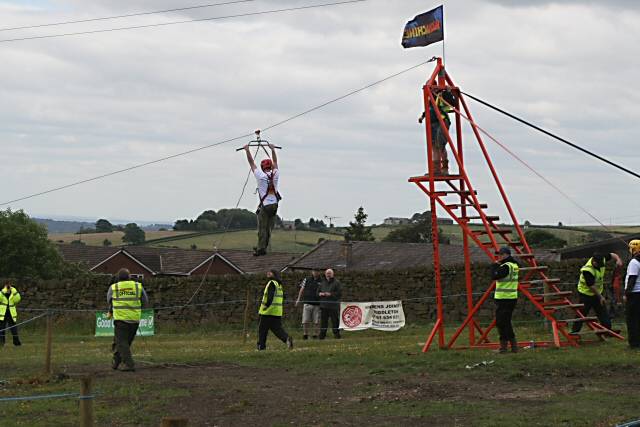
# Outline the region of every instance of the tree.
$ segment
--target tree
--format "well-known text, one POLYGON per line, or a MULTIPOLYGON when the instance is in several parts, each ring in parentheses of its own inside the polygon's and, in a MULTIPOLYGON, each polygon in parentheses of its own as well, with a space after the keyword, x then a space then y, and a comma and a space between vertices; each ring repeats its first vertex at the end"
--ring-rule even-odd
POLYGON ((96 221, 95 226, 95 231, 98 233, 111 233, 113 230, 113 226, 108 220, 104 219, 100 219, 96 221))
POLYGON ((530 227, 531 225, 531 224, 529 220, 525 220, 524 223, 524 227, 530 227))
POLYGON ((558 222, 558 227, 563 227, 563 222, 561 221, 558 222))
POLYGON ((539 248, 561 248, 567 245, 567 241, 558 237, 551 233, 543 230, 537 230, 529 230, 525 232, 525 237, 527 241, 532 247, 539 248))
POLYGON ((124 231, 124 235, 122 238, 123 242, 131 244, 136 245, 144 243, 145 239, 145 233, 137 224, 133 223, 125 224, 124 231))
POLYGON ((354 216, 355 222, 349 222, 349 226, 345 231, 344 238, 348 241, 371 241, 375 240, 370 227, 365 227, 366 220, 368 216, 364 211, 364 208, 361 206, 358 210, 354 216))
POLYGON ((64 276, 71 273, 71 267, 65 262, 53 243, 49 241, 46 227, 37 223, 21 210, 14 212, 9 209, 0 212, 0 277, 14 277, 18 278, 31 277, 49 279, 64 276))
MULTIPOLYGON (((400 227, 391 231, 388 235, 383 238, 383 241, 393 242, 416 243, 427 243, 432 241, 432 220, 430 211, 426 211, 422 213, 416 213, 411 217, 412 224, 400 227)), ((441 243, 448 243, 448 238, 439 235, 441 243)))
POLYGON ((108 247, 112 245, 112 242, 108 239, 104 239, 102 243, 104 245, 102 246, 108 247))
POLYGON ((306 227, 302 220, 300 218, 296 218, 294 221, 294 228, 297 230, 304 230, 306 227))

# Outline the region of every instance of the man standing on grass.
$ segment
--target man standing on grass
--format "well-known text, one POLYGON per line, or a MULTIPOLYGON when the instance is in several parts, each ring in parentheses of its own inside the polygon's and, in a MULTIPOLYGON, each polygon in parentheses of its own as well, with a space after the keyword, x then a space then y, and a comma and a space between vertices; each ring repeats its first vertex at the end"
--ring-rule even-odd
POLYGON ((109 316, 112 316, 114 320, 114 340, 112 346, 113 355, 112 364, 112 369, 117 370, 120 364, 124 363, 125 367, 122 371, 135 371, 135 366, 130 347, 136 335, 139 325, 141 317, 142 304, 148 304, 148 297, 141 283, 131 280, 129 270, 122 268, 117 275, 117 282, 110 286, 107 295, 107 301, 110 307, 109 316))
POLYGON ((628 341, 630 349, 640 350, 640 240, 632 240, 629 244, 629 248, 632 258, 628 265, 625 283, 625 311, 627 327, 628 341))
POLYGON ((320 332, 319 339, 325 339, 327 333, 329 318, 331 321, 333 334, 336 339, 341 339, 339 326, 340 326, 339 316, 340 308, 340 303, 342 295, 342 285, 334 276, 334 271, 328 268, 325 272, 325 278, 320 284, 318 288, 318 293, 320 304, 320 332))
MULTIPOLYGON (((606 301, 604 295, 604 278, 606 270, 606 262, 614 259, 618 267, 622 267, 622 262, 619 256, 614 253, 605 254, 600 252, 595 252, 593 255, 581 269, 578 286, 579 303, 585 305, 580 311, 586 317, 592 308, 596 313, 599 323, 607 329, 611 329, 611 321, 606 306, 606 301)), ((578 321, 573 323, 571 334, 578 334, 582 327, 583 322, 578 321)))
POLYGON ((9 328, 12 334, 14 346, 20 346, 21 344, 18 334, 18 330, 16 325, 17 321, 17 312, 16 305, 21 301, 21 297, 15 287, 13 287, 11 281, 7 280, 4 286, 0 292, 0 346, 4 346, 5 342, 5 329, 9 328))
POLYGON ((307 340, 310 333, 313 333, 312 338, 317 339, 319 334, 320 316, 320 303, 317 295, 319 286, 321 282, 321 274, 320 270, 313 268, 311 276, 304 278, 300 286, 300 290, 295 305, 298 306, 302 299, 303 305, 302 323, 303 327, 303 339, 307 340))
POLYGON ((266 344, 268 333, 270 330, 282 341, 287 344, 288 349, 293 349, 293 340, 283 328, 282 323, 284 295, 281 279, 278 270, 272 269, 267 272, 268 281, 263 293, 263 297, 259 309, 258 341, 257 346, 257 350, 266 350, 266 344))
POLYGON ((500 344, 499 353, 507 353, 509 342, 511 345, 511 351, 514 353, 518 352, 518 346, 512 323, 512 315, 516 305, 518 296, 519 270, 519 266, 511 254, 510 248, 505 246, 499 249, 497 262, 492 265, 491 272, 491 278, 496 281, 494 296, 496 307, 495 319, 499 335, 500 344))
POLYGON ((278 162, 275 147, 271 144, 269 144, 272 159, 263 159, 260 164, 261 168, 258 170, 250 150, 249 145, 244 146, 248 162, 252 170, 257 181, 258 188, 259 204, 257 211, 258 233, 258 245, 254 249, 254 256, 260 256, 266 254, 272 231, 274 227, 278 208, 278 203, 281 197, 278 191, 279 175, 278 162))

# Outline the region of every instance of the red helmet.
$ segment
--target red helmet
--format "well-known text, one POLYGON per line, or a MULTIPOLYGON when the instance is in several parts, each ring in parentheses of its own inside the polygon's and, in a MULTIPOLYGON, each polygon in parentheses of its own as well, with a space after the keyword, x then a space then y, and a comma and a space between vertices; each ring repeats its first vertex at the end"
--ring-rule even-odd
POLYGON ((270 169, 273 167, 273 163, 271 159, 263 159, 260 164, 262 170, 269 169, 270 169))

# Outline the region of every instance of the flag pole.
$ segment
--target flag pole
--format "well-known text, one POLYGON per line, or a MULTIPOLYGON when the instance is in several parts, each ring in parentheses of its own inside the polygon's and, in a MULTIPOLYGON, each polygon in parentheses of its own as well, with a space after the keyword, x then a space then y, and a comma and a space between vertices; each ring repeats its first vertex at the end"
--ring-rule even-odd
POLYGON ((444 17, 445 17, 444 3, 442 6, 442 21, 443 29, 442 27, 443 36, 442 45, 443 65, 447 66, 446 65, 445 37, 444 25, 445 21, 444 17))

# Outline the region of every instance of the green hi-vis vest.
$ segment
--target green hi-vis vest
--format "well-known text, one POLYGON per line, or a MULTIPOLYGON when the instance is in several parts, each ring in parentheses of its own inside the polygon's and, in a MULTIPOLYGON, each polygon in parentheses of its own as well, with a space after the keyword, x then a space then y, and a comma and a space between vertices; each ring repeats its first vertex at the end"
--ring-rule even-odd
POLYGON ((441 95, 438 95, 436 102, 440 113, 445 123, 446 123, 449 127, 450 123, 449 113, 453 111, 453 110, 444 100, 441 95))
POLYGON ((282 285, 275 280, 270 280, 265 287, 261 304, 259 310, 259 314, 262 315, 278 316, 281 317, 283 316, 283 300, 284 298, 282 285), (276 290, 271 305, 268 307, 264 307, 267 301, 268 295, 268 288, 272 282, 275 286, 276 290))
POLYGON ((0 289, 0 321, 4 320, 8 308, 13 321, 15 322, 17 318, 16 304, 21 301, 21 297, 17 290, 13 287, 11 287, 8 299, 3 292, 4 288, 0 289))
POLYGON ((113 310, 113 320, 132 321, 140 321, 141 315, 141 309, 142 285, 137 282, 129 280, 115 283, 111 285, 113 310))
POLYGON ((584 295, 593 296, 595 295, 587 285, 582 273, 586 271, 590 273, 594 276, 595 280, 595 286, 599 293, 602 294, 604 290, 604 285, 605 265, 598 269, 593 266, 592 262, 594 258, 590 258, 586 264, 581 268, 580 272, 581 272, 578 285, 578 291, 584 295))
POLYGON ((518 299, 518 286, 519 266, 515 263, 511 262, 507 262, 501 265, 507 265, 509 268, 509 274, 503 278, 496 280, 496 286, 494 296, 495 299, 518 299))

